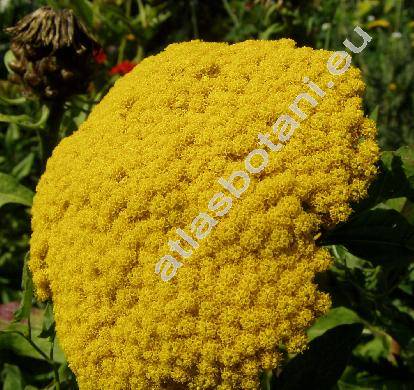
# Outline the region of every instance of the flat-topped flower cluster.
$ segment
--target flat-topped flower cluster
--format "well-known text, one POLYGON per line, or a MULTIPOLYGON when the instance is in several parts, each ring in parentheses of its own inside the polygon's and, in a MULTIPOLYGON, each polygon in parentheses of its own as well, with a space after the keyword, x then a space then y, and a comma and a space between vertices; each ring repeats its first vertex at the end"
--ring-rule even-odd
MULTIPOLYGON (((184 259, 188 258, 199 245, 199 240, 205 239, 211 232, 213 227, 218 224, 218 218, 225 216, 232 208, 234 198, 239 198, 249 188, 250 182, 249 174, 258 175, 266 168, 269 162, 269 152, 279 152, 301 124, 308 116, 303 106, 306 101, 313 109, 319 104, 318 99, 325 97, 327 93, 318 85, 305 76, 302 81, 312 93, 300 92, 289 107, 290 111, 279 116, 272 127, 273 143, 270 134, 258 133, 258 143, 264 147, 255 149, 248 154, 244 161, 244 170, 233 171, 228 179, 221 178, 217 181, 226 191, 226 193, 220 192, 215 193, 208 203, 208 212, 200 212, 192 221, 190 227, 193 237, 180 228, 176 230, 179 240, 169 240, 170 249, 178 254, 184 259), (181 241, 185 242, 190 249, 184 249, 181 241), (213 218, 209 213, 214 213, 213 218)), ((346 51, 333 52, 326 64, 327 71, 333 76, 343 75, 350 68, 352 59, 346 51)), ((156 263, 155 272, 161 275, 162 280, 167 281, 171 280, 183 263, 170 254, 164 256, 156 263)), ((352 53, 361 53, 372 39, 368 34, 359 27, 354 28, 363 40, 361 46, 356 46, 347 39, 343 43, 352 53)), ((329 90, 335 86, 335 82, 331 80, 325 84, 329 90)))
MULTIPOLYGON (((58 338, 82 390, 167 389, 257 389, 259 371, 276 368, 282 360, 281 345, 289 352, 298 352, 306 346, 306 330, 318 316, 326 312, 331 304, 328 295, 319 291, 313 281, 315 274, 328 268, 331 259, 328 251, 315 245, 314 237, 322 228, 329 228, 348 217, 351 211, 349 204, 363 197, 376 171, 375 165, 378 155, 375 124, 364 116, 361 102, 364 86, 358 70, 351 68, 333 79, 326 67, 332 52, 297 47, 292 40, 248 41, 237 44, 192 42, 172 45, 159 55, 147 58, 117 83, 80 128, 57 147, 39 184, 34 202, 30 265, 39 299, 53 298, 58 338), (249 186, 209 233, 168 284, 154 270, 154 266, 170 249, 167 241, 176 239, 177 227, 184 231, 217 193, 230 194, 217 181, 220 177, 230 183, 233 173, 247 170, 245 159, 257 146, 258 134, 268 134, 277 118, 290 112, 289 106, 303 90, 316 97, 305 77, 327 92, 315 107, 304 99, 298 104, 307 116, 281 150, 270 154, 271 144, 262 146, 267 153, 266 168, 249 176, 249 186), (330 80, 335 80, 335 88, 324 88, 330 80)), ((251 159, 252 168, 262 165, 264 153, 251 159)), ((237 191, 243 190, 243 177, 233 181, 237 191)), ((358 47, 363 40, 355 34, 355 43, 358 47)), ((227 208, 224 202, 215 212, 222 212, 227 208)), ((341 69, 346 63, 343 58, 336 68, 341 69)), ((277 146, 278 138, 268 138, 277 146)))

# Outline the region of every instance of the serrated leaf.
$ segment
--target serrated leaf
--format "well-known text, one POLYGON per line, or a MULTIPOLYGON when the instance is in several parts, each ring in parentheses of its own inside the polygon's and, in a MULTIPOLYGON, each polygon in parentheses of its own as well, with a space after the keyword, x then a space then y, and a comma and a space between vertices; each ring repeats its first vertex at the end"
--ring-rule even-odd
POLYGON ((28 206, 32 206, 32 201, 34 194, 31 190, 24 186, 19 183, 17 179, 10 175, 0 173, 0 207, 8 203, 13 203, 28 206))
POLYGON ((414 259, 414 226, 408 223, 402 215, 396 211, 391 209, 378 209, 370 210, 358 214, 349 221, 323 236, 317 241, 321 245, 343 245, 353 254, 359 257, 370 261, 375 264, 384 265, 406 264, 410 262, 414 259))
POLYGON ((364 326, 360 324, 346 324, 327 330, 323 335, 312 340, 309 344, 308 349, 291 360, 286 366, 279 377, 272 381, 272 389, 277 390, 298 390, 307 389, 330 390, 336 383, 339 379, 346 366, 352 351, 358 343, 364 326))

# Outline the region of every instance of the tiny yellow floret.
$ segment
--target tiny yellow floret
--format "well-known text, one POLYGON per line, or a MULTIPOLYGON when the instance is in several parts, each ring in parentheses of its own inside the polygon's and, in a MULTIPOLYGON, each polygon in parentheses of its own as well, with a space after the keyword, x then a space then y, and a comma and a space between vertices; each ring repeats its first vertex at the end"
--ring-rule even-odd
MULTIPOLYGON (((281 346, 291 354, 306 348, 306 329, 331 306, 329 296, 317 290, 314 275, 329 268, 331 257, 326 249, 316 246, 315 241, 321 231, 347 219, 351 211, 350 204, 366 196, 367 188, 375 174, 378 155, 375 123, 364 116, 361 98, 365 89, 359 70, 352 67, 345 73, 334 78, 335 87, 325 87, 333 78, 325 66, 332 52, 295 47, 293 40, 283 39, 278 41, 248 41, 238 44, 191 42, 171 45, 162 53, 145 59, 130 73, 120 79, 75 133, 62 141, 55 150, 38 185, 33 207, 30 267, 39 300, 53 299, 58 338, 82 390, 216 389, 221 390, 257 389, 259 382, 259 373, 280 366, 283 356, 281 346), (272 127, 277 118, 288 112, 291 104, 300 93, 313 93, 303 81, 304 77, 323 88, 326 94, 315 106, 303 101, 301 107, 307 116, 280 151, 269 153, 266 167, 259 174, 251 174, 249 186, 240 198, 232 197, 231 209, 213 216, 219 221, 187 258, 179 257, 182 267, 168 283, 153 271, 160 258, 171 251, 168 240, 177 240, 177 228, 186 231, 199 212, 212 213, 206 208, 215 193, 226 191, 217 181, 245 168, 246 155, 258 148, 258 134, 268 134, 277 143, 272 127)), ((180 241, 187 252, 192 248, 184 241, 180 241)), ((262 161, 258 158, 251 163, 257 165, 262 161)))

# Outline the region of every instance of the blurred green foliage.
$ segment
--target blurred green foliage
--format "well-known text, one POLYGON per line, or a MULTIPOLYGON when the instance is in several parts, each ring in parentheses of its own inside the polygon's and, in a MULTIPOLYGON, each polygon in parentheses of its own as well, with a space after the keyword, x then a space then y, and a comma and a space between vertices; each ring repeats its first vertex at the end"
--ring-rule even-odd
POLYGON ((329 246, 335 260, 329 272, 318 277, 319 286, 333 295, 333 309, 309 330, 310 348, 302 355, 290 359, 282 372, 267 372, 262 375, 262 389, 313 389, 316 382, 319 389, 414 389, 414 124, 414 88, 414 6, 409 0, 213 0, 209 1, 193 0, 0 0, 0 55, 4 59, 0 67, 0 385, 6 390, 35 389, 77 389, 76 382, 55 339, 52 305, 34 301, 30 275, 25 265, 30 235, 30 202, 44 165, 41 146, 49 114, 48 107, 36 98, 22 94, 20 87, 7 81, 10 41, 2 28, 15 24, 19 18, 43 5, 72 8, 103 47, 99 70, 86 94, 75 96, 65 102, 64 114, 55 131, 59 139, 71 135, 119 76, 116 66, 125 62, 137 63, 147 56, 159 52, 170 43, 193 39, 236 42, 248 39, 275 39, 288 36, 301 45, 335 50, 343 47, 342 42, 358 24, 373 37, 368 49, 352 59, 361 70, 367 85, 365 104, 366 113, 378 121, 379 141, 383 149, 379 177, 370 190, 369 198, 355 206, 355 214, 347 223, 320 237, 320 244, 329 246))

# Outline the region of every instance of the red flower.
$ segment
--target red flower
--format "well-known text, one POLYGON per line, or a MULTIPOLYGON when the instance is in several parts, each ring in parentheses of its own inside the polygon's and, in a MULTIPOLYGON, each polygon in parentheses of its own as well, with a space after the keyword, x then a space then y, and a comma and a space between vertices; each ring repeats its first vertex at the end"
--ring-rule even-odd
POLYGON ((124 61, 120 63, 111 68, 109 72, 111 76, 112 75, 116 75, 117 74, 124 75, 132 70, 136 65, 136 63, 129 61, 124 61))
POLYGON ((102 48, 98 49, 99 50, 94 51, 93 56, 96 62, 96 63, 101 64, 105 63, 107 59, 107 56, 105 52, 102 48))

